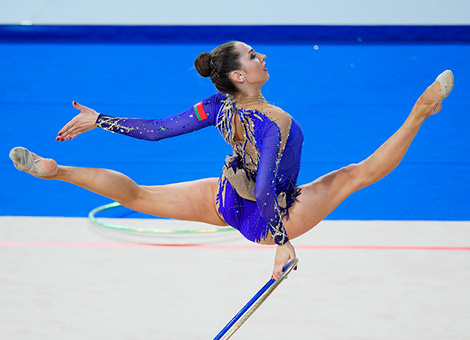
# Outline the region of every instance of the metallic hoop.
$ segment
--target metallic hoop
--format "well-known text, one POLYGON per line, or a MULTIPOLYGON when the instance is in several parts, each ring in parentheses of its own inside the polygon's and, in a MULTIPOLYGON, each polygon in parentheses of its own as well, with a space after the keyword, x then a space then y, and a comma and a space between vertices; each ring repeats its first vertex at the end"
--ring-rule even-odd
POLYGON ((264 286, 235 316, 222 330, 213 340, 226 340, 230 338, 245 322, 260 306, 271 294, 287 276, 297 265, 298 261, 298 258, 294 258, 287 263, 283 268, 283 273, 277 280, 271 279, 264 286))

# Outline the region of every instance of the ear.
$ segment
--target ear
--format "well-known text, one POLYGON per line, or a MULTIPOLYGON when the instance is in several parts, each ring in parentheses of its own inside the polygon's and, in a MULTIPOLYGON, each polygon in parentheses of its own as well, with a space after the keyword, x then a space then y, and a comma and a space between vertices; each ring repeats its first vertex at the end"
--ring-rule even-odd
POLYGON ((230 76, 233 82, 241 84, 242 83, 245 81, 245 77, 243 73, 240 71, 232 71, 230 74, 230 76))

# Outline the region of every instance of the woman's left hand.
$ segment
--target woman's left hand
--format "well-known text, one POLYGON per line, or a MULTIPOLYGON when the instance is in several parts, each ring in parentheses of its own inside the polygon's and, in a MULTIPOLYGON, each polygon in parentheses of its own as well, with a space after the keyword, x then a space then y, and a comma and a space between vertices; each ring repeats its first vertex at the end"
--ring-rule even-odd
POLYGON ((93 129, 97 126, 96 121, 99 115, 96 111, 87 107, 81 105, 74 101, 73 104, 74 108, 75 108, 81 112, 76 116, 69 122, 60 130, 55 140, 60 141, 70 140, 82 133, 93 129))
MULTIPOLYGON (((288 242, 282 245, 278 246, 277 247, 275 258, 274 262, 273 277, 276 280, 281 276, 283 272, 283 268, 288 262, 290 260, 296 257, 295 250, 289 240, 288 242)), ((295 271, 298 268, 294 268, 295 271)))

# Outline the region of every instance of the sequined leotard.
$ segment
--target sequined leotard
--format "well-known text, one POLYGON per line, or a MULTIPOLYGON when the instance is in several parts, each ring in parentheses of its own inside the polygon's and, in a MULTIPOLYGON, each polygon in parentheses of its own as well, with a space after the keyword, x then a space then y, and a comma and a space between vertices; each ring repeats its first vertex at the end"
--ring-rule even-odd
POLYGON ((97 126, 110 131, 141 139, 155 141, 194 131, 212 125, 216 127, 233 149, 233 155, 227 158, 223 173, 219 180, 219 189, 217 195, 218 212, 227 223, 237 229, 249 240, 259 242, 270 235, 276 244, 282 245, 289 240, 282 221, 283 216, 288 214, 288 210, 301 190, 295 187, 300 167, 300 159, 303 140, 303 134, 297 122, 289 117, 290 124, 285 124, 285 116, 278 116, 257 111, 237 108, 232 96, 217 93, 179 114, 161 119, 135 119, 114 117, 100 114, 97 120, 97 126), (244 139, 235 140, 235 118, 241 123, 244 139), (276 123, 284 119, 284 124, 276 123))

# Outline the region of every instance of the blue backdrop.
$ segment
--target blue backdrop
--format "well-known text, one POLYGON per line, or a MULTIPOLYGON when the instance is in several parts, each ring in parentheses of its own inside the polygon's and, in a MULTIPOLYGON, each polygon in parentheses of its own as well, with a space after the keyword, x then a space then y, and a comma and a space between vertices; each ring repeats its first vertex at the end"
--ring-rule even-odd
MULTIPOLYGON (((75 42, 70 40, 57 42, 0 42, 0 108, 3 129, 0 138, 0 168, 1 176, 0 215, 69 216, 86 216, 90 209, 111 201, 67 183, 37 179, 16 170, 8 158, 9 149, 19 145, 27 147, 43 156, 55 158, 60 164, 114 169, 123 172, 141 184, 163 184, 209 177, 218 177, 226 154, 231 151, 214 128, 159 142, 140 141, 96 129, 65 143, 56 142, 55 137, 60 128, 77 113, 70 104, 73 100, 107 114, 119 116, 156 118, 180 112, 213 93, 214 89, 209 81, 200 77, 192 66, 195 58, 201 51, 210 51, 216 45, 199 42, 188 44, 155 43, 75 42)), ((468 129, 470 122, 467 101, 470 91, 470 45, 464 42, 444 43, 366 43, 360 39, 352 43, 304 42, 295 44, 248 41, 255 49, 267 55, 267 65, 271 78, 264 88, 265 98, 292 114, 304 129, 305 140, 299 184, 309 182, 328 172, 364 159, 383 143, 404 121, 417 98, 442 70, 453 69, 456 81, 455 89, 444 103, 444 109, 425 123, 400 166, 382 181, 351 196, 331 215, 330 219, 466 220, 470 217, 469 201, 470 145, 468 129)))

